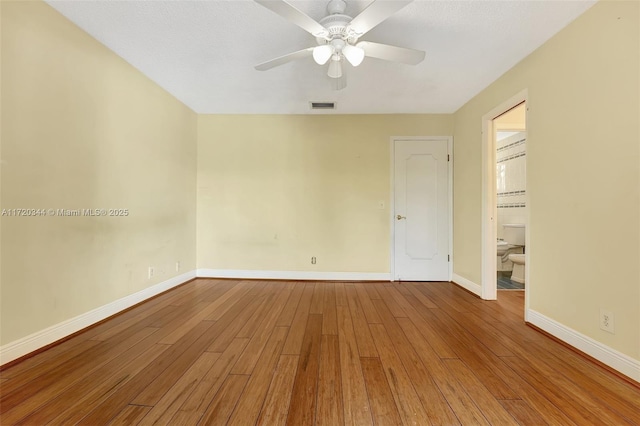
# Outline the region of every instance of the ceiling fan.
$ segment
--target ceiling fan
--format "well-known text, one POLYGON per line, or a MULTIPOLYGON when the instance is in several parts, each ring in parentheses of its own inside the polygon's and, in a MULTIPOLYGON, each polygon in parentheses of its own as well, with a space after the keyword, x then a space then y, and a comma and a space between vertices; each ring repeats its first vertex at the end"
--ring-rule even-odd
POLYGON ((336 88, 340 89, 346 86, 343 70, 344 58, 354 67, 361 64, 365 57, 370 57, 413 65, 421 63, 425 56, 425 52, 412 49, 365 41, 358 41, 363 35, 396 12, 408 5, 414 0, 374 0, 355 18, 345 15, 346 5, 345 0, 330 0, 327 7, 328 15, 318 22, 284 0, 254 0, 258 3, 302 28, 316 38, 317 46, 311 47, 288 54, 257 65, 256 70, 264 71, 285 64, 294 60, 312 56, 317 64, 324 65, 329 61, 328 76, 336 81, 336 88))

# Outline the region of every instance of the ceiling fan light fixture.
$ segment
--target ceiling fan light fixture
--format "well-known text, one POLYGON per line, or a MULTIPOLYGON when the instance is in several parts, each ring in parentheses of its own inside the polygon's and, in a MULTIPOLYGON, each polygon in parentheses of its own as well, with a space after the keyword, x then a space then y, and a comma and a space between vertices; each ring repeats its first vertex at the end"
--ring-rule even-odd
POLYGON ((326 64, 328 60, 333 56, 334 50, 333 46, 327 44, 316 46, 313 50, 313 56, 314 60, 317 64, 322 65, 326 64))
POLYGON ((348 44, 343 47, 342 52, 345 58, 349 61, 351 65, 355 67, 359 66, 362 62, 365 56, 365 52, 362 48, 348 44))
POLYGON ((335 79, 342 77, 342 68, 340 60, 332 59, 329 65, 328 74, 329 78, 337 78, 335 79))

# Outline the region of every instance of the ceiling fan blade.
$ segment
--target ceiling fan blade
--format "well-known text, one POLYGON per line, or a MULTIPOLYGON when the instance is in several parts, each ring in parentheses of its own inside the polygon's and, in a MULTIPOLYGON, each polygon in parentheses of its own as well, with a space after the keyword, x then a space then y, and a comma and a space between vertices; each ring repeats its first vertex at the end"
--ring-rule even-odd
POLYGON ((306 14, 285 1, 283 0, 254 0, 258 3, 298 26, 315 36, 318 36, 322 37, 328 34, 327 30, 320 24, 306 14))
POLYGON ((285 64, 294 60, 312 56, 314 47, 310 47, 305 49, 288 54, 271 60, 260 64, 255 66, 255 70, 264 71, 285 64))
POLYGON ((364 34, 392 15, 412 2, 414 0, 384 0, 376 1, 374 0, 357 16, 353 19, 349 25, 349 28, 354 31, 360 36, 364 34))
POLYGON ((398 47, 390 45, 364 41, 357 43, 357 47, 362 48, 365 52, 365 56, 412 65, 416 65, 424 60, 426 52, 413 49, 398 47))

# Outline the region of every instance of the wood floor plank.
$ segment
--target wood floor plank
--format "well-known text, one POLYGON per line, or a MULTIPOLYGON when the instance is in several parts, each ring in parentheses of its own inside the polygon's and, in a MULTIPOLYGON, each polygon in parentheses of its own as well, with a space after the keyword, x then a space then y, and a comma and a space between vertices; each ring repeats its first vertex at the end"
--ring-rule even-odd
POLYGON ((315 424, 331 426, 344 424, 344 416, 342 389, 340 364, 339 340, 337 335, 326 334, 322 336, 320 355, 320 362, 318 375, 317 396, 317 416, 315 424))
POLYGON ((499 402, 464 363, 457 359, 449 359, 444 362, 451 374, 451 379, 456 380, 462 385, 468 395, 469 394, 484 416, 491 425, 495 424, 506 425, 518 425, 517 421, 507 412, 499 402))
POLYGON ((382 299, 381 295, 379 293, 376 288, 373 284, 369 284, 364 286, 366 291, 368 294, 370 299, 373 300, 382 299))
POLYGON ((398 321, 408 340, 413 347, 425 366, 428 366, 431 375, 434 381, 458 419, 463 424, 487 424, 487 420, 483 414, 480 405, 475 402, 462 384, 452 376, 445 364, 447 360, 458 360, 453 358, 441 360, 411 321, 405 318, 399 318, 398 321))
MULTIPOLYGON (((23 401, 22 405, 35 404, 41 404, 37 409, 33 410, 29 416, 22 421, 26 424, 40 424, 54 417, 71 406, 76 406, 82 401, 86 401, 88 397, 94 393, 96 389, 102 389, 96 396, 110 390, 115 386, 126 380, 128 375, 139 371, 151 361, 164 351, 155 344, 156 339, 148 338, 142 338, 139 344, 122 351, 118 348, 114 348, 115 355, 110 361, 98 366, 92 370, 77 376, 68 373, 45 392, 36 394, 27 400, 23 401), (42 399, 49 395, 54 398, 42 399), (108 388, 104 386, 105 382, 109 384, 108 388)), ((134 341, 145 335, 133 335, 134 341)), ((149 329, 148 332, 155 333, 157 329, 149 329)), ((7 415, 4 420, 10 421, 7 415)), ((152 333, 146 336, 152 337, 152 333)))
POLYGON ((137 425, 146 415, 150 411, 152 407, 132 405, 127 405, 109 424, 109 426, 124 426, 137 425))
POLYGON ((377 312, 373 306, 372 302, 362 283, 355 283, 354 286, 364 312, 368 323, 381 323, 381 320, 377 312))
POLYGON ((269 340, 243 392, 229 421, 229 424, 255 424, 258 417, 268 390, 275 367, 280 356, 289 330, 287 327, 275 327, 269 340))
POLYGON ((338 330, 340 357, 340 366, 342 377, 342 384, 344 415, 345 424, 357 426, 373 424, 370 407, 363 375, 360 363, 358 350, 352 321, 349 309, 345 306, 337 306, 338 330))
POLYGON ((379 358, 361 358, 361 363, 372 412, 374 423, 381 425, 402 425, 402 421, 388 383, 381 363, 379 358))
POLYGON ((241 330, 247 322, 256 318, 257 311, 259 312, 262 305, 266 303, 270 303, 271 294, 267 294, 261 293, 260 295, 252 296, 247 295, 244 299, 238 302, 223 318, 229 318, 226 325, 209 345, 206 351, 215 352, 223 352, 236 337, 248 337, 246 336, 239 336, 241 330))
MULTIPOLYGON (((189 346, 171 361, 170 365, 157 377, 146 386, 132 401, 132 403, 142 405, 156 405, 162 397, 168 390, 186 371, 190 366, 206 349, 209 343, 220 335, 221 331, 224 327, 221 321, 213 323, 204 320, 201 324, 206 324, 203 333, 189 346)), ((171 346, 177 346, 179 342, 171 346)))
MULTIPOLYGON (((528 327, 522 328, 529 335, 535 336, 524 349, 520 345, 522 334, 516 331, 514 327, 505 327, 493 321, 492 325, 498 333, 496 337, 507 347, 526 362, 531 363, 542 362, 544 374, 548 374, 548 366, 561 370, 564 376, 569 380, 576 383, 580 383, 580 387, 606 406, 628 419, 640 418, 640 405, 626 397, 630 388, 627 383, 611 380, 611 376, 606 374, 602 369, 582 357, 575 357, 573 352, 560 345, 549 345, 549 341, 546 337, 534 331, 528 327), (599 392, 603 388, 609 392, 599 392)), ((474 314, 466 314, 467 319, 474 322, 474 326, 490 327, 485 320, 474 314)))
POLYGON ((249 376, 243 375, 229 375, 225 381, 214 399, 203 415, 200 425, 221 425, 228 424, 229 419, 241 395, 244 390, 249 379, 249 376))
MULTIPOLYGON (((72 362, 71 360, 92 348, 102 344, 102 342, 95 340, 84 340, 77 345, 61 354, 57 357, 53 357, 50 361, 45 360, 12 376, 10 381, 6 382, 2 387, 2 398, 0 398, 0 402, 4 397, 33 381, 35 377, 42 377, 47 374, 65 367, 72 362)), ((37 391, 32 388, 32 392, 37 391)))
POLYGON ((248 295, 256 286, 256 282, 250 281, 242 281, 237 284, 237 291, 233 293, 220 303, 218 307, 204 319, 209 320, 218 321, 231 310, 236 308, 240 301, 244 300, 246 295, 248 295))
MULTIPOLYGON (((483 343, 494 347, 490 348, 494 352, 502 352, 508 355, 511 350, 515 350, 524 363, 533 364, 538 364, 539 374, 549 377, 554 377, 554 384, 556 388, 565 386, 575 390, 576 388, 571 381, 566 379, 563 375, 578 375, 582 376, 585 372, 573 370, 570 366, 563 366, 559 369, 563 374, 554 376, 553 371, 549 369, 548 364, 557 365, 564 363, 561 358, 552 363, 547 350, 539 351, 535 344, 523 348, 515 341, 522 341, 521 335, 514 332, 514 328, 518 326, 536 339, 541 339, 542 335, 522 326, 522 321, 513 313, 509 328, 501 324, 496 325, 495 321, 490 324, 485 322, 482 317, 475 315, 475 320, 469 321, 469 317, 473 315, 473 311, 481 311, 485 308, 496 309, 495 304, 479 305, 473 300, 468 304, 470 313, 462 314, 450 306, 445 308, 450 316, 454 318, 468 330, 468 332, 476 336, 482 336, 483 343), (500 329, 503 334, 500 338, 491 330, 495 328, 500 329), (495 349, 498 344, 504 345, 507 349, 495 349)), ((621 424, 637 417, 637 408, 618 399, 612 400, 609 393, 601 393, 599 398, 592 397, 592 393, 587 393, 579 404, 584 406, 594 414, 621 424)), ((499 369, 495 372, 503 378, 509 375, 502 366, 502 362, 488 363, 492 369, 499 369)), ((588 378, 581 385, 581 389, 588 389, 592 384, 592 379, 588 378)), ((504 317, 493 317, 497 321, 504 317)), ((509 388, 516 389, 512 383, 509 388)), ((477 363, 473 370, 478 370, 477 363)), ((488 379, 484 376, 483 383, 488 379)), ((484 344, 478 348, 484 348, 484 344)), ((511 359, 505 356, 505 360, 511 359)))
POLYGON ((386 287, 391 288, 397 289, 401 294, 406 295, 410 295, 410 293, 407 288, 407 286, 408 282, 405 282, 402 281, 398 282, 386 282, 385 285, 386 287))
POLYGON ((213 301, 212 301, 205 307, 187 321, 178 329, 161 340, 160 343, 167 344, 173 344, 189 330, 193 329, 200 321, 204 320, 215 312, 221 306, 229 302, 230 299, 239 292, 240 292, 247 287, 242 285, 242 283, 238 283, 230 288, 213 301))
POLYGON ((541 426, 549 424, 526 402, 522 400, 501 400, 500 403, 509 414, 514 418, 515 418, 518 424, 524 426, 541 426))
POLYGON ((407 290, 408 294, 404 295, 398 291, 397 286, 386 287, 386 291, 385 295, 388 297, 384 298, 386 305, 391 306, 389 302, 391 299, 399 306, 402 311, 406 313, 405 315, 398 315, 392 311, 395 317, 404 317, 415 318, 419 315, 416 312, 416 307, 409 302, 408 297, 412 299, 412 294, 407 290))
POLYGON ((446 307, 450 308, 459 312, 468 312, 473 311, 473 304, 475 300, 466 299, 460 295, 460 297, 450 297, 459 290, 454 288, 448 283, 420 283, 417 288, 426 296, 435 300, 439 307, 443 309, 446 307))
POLYGON ((214 280, 205 284, 206 286, 211 288, 213 290, 205 295, 200 300, 209 302, 211 304, 218 303, 219 298, 225 297, 228 292, 236 287, 240 283, 234 280, 230 280, 218 279, 219 280, 214 280))
POLYGON ((347 286, 345 289, 345 293, 347 298, 349 311, 353 325, 358 351, 360 357, 378 357, 378 353, 369 329, 366 317, 354 286, 347 286))
POLYGON ((404 296, 404 299, 409 305, 403 305, 403 310, 407 313, 407 317, 415 324, 430 344, 438 354, 440 358, 458 358, 458 355, 452 347, 447 342, 446 337, 441 336, 438 329, 434 324, 429 322, 421 312, 423 306, 415 297, 409 296, 404 296))
POLYGON ((55 398, 57 394, 80 380, 85 376, 117 356, 119 352, 125 352, 138 342, 158 330, 151 328, 146 328, 119 343, 115 349, 110 351, 105 342, 100 346, 88 350, 81 358, 85 360, 91 359, 95 363, 86 362, 76 365, 73 359, 60 370, 65 372, 61 375, 54 371, 46 374, 39 379, 37 385, 24 386, 14 392, 4 395, 1 401, 3 423, 11 424, 16 423, 36 410, 48 401, 55 398), (38 392, 30 392, 35 388, 38 392))
POLYGON ((189 291, 184 294, 180 297, 173 298, 168 304, 175 306, 189 305, 197 303, 208 296, 213 291, 214 292, 218 290, 214 284, 220 280, 210 279, 206 281, 198 280, 194 283, 195 285, 190 287, 189 291))
POLYGON ((335 286, 331 283, 325 283, 326 286, 324 296, 323 326, 322 334, 331 335, 338 335, 336 309, 336 293, 335 286))
POLYGON ((433 301, 417 289, 414 283, 409 283, 404 286, 410 294, 417 298, 426 308, 431 309, 437 309, 438 307, 433 301))
MULTIPOLYGON (((383 326, 387 332, 378 336, 389 336, 390 342, 408 375, 425 410, 428 418, 432 424, 453 425, 459 422, 434 380, 432 373, 427 369, 405 335, 396 318, 392 314, 383 300, 375 300, 374 305, 383 321, 383 326)), ((381 345, 376 341, 379 351, 381 345)), ((388 360, 396 358, 387 358, 388 360)))
POLYGON ((94 345, 98 342, 86 343, 92 339, 84 336, 91 330, 85 332, 59 344, 55 345, 44 351, 34 355, 0 371, 0 380, 12 379, 22 374, 27 376, 30 381, 32 376, 41 374, 42 369, 48 370, 55 368, 54 363, 58 365, 74 356, 71 351, 81 352, 85 349, 78 349, 77 345, 84 344, 94 345), (37 367, 41 371, 35 370, 37 367))
POLYGON ((272 380, 261 412, 256 425, 265 426, 280 426, 285 425, 288 415, 296 372, 299 361, 299 356, 295 355, 282 355, 278 363, 272 380))
POLYGON ((310 314, 322 314, 324 311, 324 294, 327 284, 320 282, 315 282, 314 290, 309 311, 310 314))
MULTIPOLYGON (((265 298, 262 303, 251 312, 251 314, 239 331, 234 337, 245 338, 251 338, 263 319, 263 317, 271 311, 278 295, 283 292, 283 288, 279 288, 275 287, 265 294, 265 298)), ((288 297, 288 293, 284 295, 288 297)))
POLYGON ((322 335, 322 315, 318 314, 310 314, 308 320, 303 341, 291 399, 291 403, 287 419, 287 424, 294 425, 312 425, 315 423, 316 405, 318 394, 318 375, 320 360, 320 350, 322 335))
POLYGON ((285 289, 278 294, 276 299, 267 313, 264 314, 253 336, 232 370, 231 374, 244 375, 250 375, 254 368, 264 348, 280 314, 285 305, 290 293, 289 289, 285 289))
MULTIPOLYGON (((205 344, 210 337, 206 333, 217 323, 203 321, 141 371, 136 375, 134 380, 130 380, 101 403, 79 423, 89 426, 106 423, 116 415, 129 404, 134 402, 135 397, 148 389, 152 389, 141 405, 153 405, 166 390, 166 386, 171 382, 171 378, 177 373, 181 374, 188 366, 188 360, 181 356, 198 342, 200 347, 205 344), (162 377, 169 368, 174 373, 163 381, 162 377), (160 377, 156 386, 150 387, 151 383, 160 377)), ((197 346, 194 351, 189 353, 188 358, 199 354, 197 346)))
POLYGON ((283 354, 299 355, 305 331, 311 303, 314 292, 314 284, 306 284, 295 314, 286 342, 283 349, 283 354))
MULTIPOLYGON (((390 310, 394 317, 407 317, 407 313, 403 310, 399 303, 396 301, 393 293, 397 293, 397 290, 393 287, 386 287, 382 284, 375 284, 375 287, 380 295, 382 296, 381 298, 390 310)), ((401 299, 403 297, 398 293, 401 299)))
POLYGON ((177 298, 194 293, 196 289, 188 287, 178 287, 176 293, 170 292, 152 299, 148 302, 138 306, 120 316, 117 316, 113 322, 109 321, 110 328, 105 324, 99 325, 96 330, 90 330, 89 334, 93 334, 92 339, 105 341, 122 332, 130 329, 135 326, 146 326, 158 319, 167 316, 169 312, 182 312, 189 307, 180 307, 171 303, 177 298))
POLYGON ((339 282, 338 282, 334 284, 334 285, 336 293, 336 306, 347 306, 348 302, 347 301, 345 290, 345 283, 339 282))
MULTIPOLYGON (((513 388, 513 393, 518 396, 530 406, 535 408, 539 415, 548 423, 554 425, 576 425, 555 403, 555 401, 549 399, 542 393, 527 382, 520 376, 506 365, 502 359, 497 363, 502 376, 502 378, 509 386, 513 388), (503 366, 506 368, 501 368, 503 366)), ((488 388, 489 384, 483 381, 484 386, 488 388)), ((473 373, 477 374, 476 369, 473 373)))
POLYGON ((432 424, 422 403, 399 357, 395 351, 386 330, 382 324, 369 324, 370 328, 375 341, 386 376, 399 413, 403 423, 411 425, 432 424))
POLYGON ((141 425, 168 424, 173 417, 193 391, 203 376, 205 376, 220 356, 220 353, 203 352, 189 368, 163 396, 153 407, 151 411, 146 415, 139 424, 141 425))
POLYGON ((295 283, 286 304, 281 313, 276 323, 276 326, 291 326, 293 320, 300 300, 304 289, 304 284, 295 283))
POLYGON ((94 382, 89 375, 88 379, 94 384, 92 390, 81 396, 77 396, 73 394, 60 394, 49 406, 42 409, 25 419, 26 424, 45 424, 53 426, 76 424, 98 405, 119 389, 133 377, 146 367, 170 347, 163 345, 154 344, 133 361, 113 374, 111 378, 101 383, 94 382))
POLYGON ((425 309, 416 298, 406 297, 410 303, 415 304, 414 308, 418 309, 424 321, 415 321, 414 323, 422 333, 422 324, 426 324, 430 327, 434 327, 440 339, 457 354, 457 358, 464 360, 489 388, 496 399, 518 399, 519 397, 514 391, 513 387, 504 382, 504 375, 502 370, 506 367, 495 354, 487 348, 474 336, 470 334, 455 321, 440 309, 425 309))
POLYGON ((94 329, 89 331, 87 334, 91 339, 104 341, 140 322, 148 319, 154 315, 160 310, 175 311, 175 307, 170 303, 178 297, 182 297, 186 294, 192 293, 194 289, 187 287, 177 287, 175 292, 166 293, 155 298, 126 312, 107 322, 100 325, 94 329))
POLYGON ((497 356, 513 356, 514 354, 511 350, 506 347, 505 344, 509 344, 508 340, 503 338, 503 336, 498 336, 494 327, 481 321, 468 321, 467 318, 468 312, 462 313, 450 309, 447 313, 447 315, 459 324, 458 329, 463 328, 469 334, 474 336, 483 343, 481 344, 497 356))
POLYGON ((248 343, 249 339, 243 338, 236 338, 220 356, 207 373, 197 385, 189 397, 183 404, 171 420, 170 424, 185 425, 197 424, 224 382, 248 343))
POLYGON ((523 322, 524 292, 499 292, 497 301, 485 302, 452 283, 384 283, 298 282, 254 280, 195 279, 74 336, 68 340, 0 372, 0 423, 21 425, 116 424, 287 424, 336 424, 363 425, 419 422, 423 424, 636 425, 640 416, 640 389, 523 322))
POLYGON ((561 406, 563 412, 574 421, 579 424, 624 425, 633 425, 631 421, 627 419, 594 400, 588 393, 581 393, 572 382, 560 377, 561 373, 553 371, 550 376, 552 380, 540 374, 546 370, 541 363, 534 366, 518 357, 503 357, 504 361, 523 378, 538 389, 557 405, 561 406))

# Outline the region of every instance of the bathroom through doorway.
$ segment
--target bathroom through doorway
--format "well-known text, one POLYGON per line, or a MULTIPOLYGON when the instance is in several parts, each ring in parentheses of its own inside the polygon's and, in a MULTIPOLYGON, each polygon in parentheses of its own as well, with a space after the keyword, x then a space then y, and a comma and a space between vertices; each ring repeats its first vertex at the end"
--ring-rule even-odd
MULTIPOLYGON (((530 208, 528 195, 525 188, 517 189, 507 179, 512 167, 518 159, 526 161, 527 153, 527 134, 530 130, 528 120, 530 106, 528 102, 528 91, 524 89, 499 104, 482 116, 482 232, 481 236, 482 246, 480 297, 485 300, 496 300, 498 296, 498 271, 504 266, 508 269, 506 265, 498 265, 498 238, 502 238, 509 246, 522 246, 522 253, 507 253, 506 260, 510 260, 509 255, 518 254, 525 255, 521 266, 524 279, 524 310, 523 315, 526 322, 529 305, 529 300, 532 284, 528 277, 530 265, 528 261, 531 248, 529 236, 530 232, 528 212, 530 208), (505 236, 503 224, 520 225, 524 224, 524 228, 510 227, 508 231, 514 231, 521 237, 524 230, 524 242, 519 244, 518 237, 505 236), (502 222, 498 231, 498 210, 511 212, 510 222, 502 222), (499 164, 504 165, 504 190, 498 191, 498 175, 502 168, 499 164), (513 207, 523 203, 527 214, 519 219, 512 214, 522 207, 513 207), (525 133, 524 143, 519 141, 517 133, 525 133), (504 206, 498 209, 498 192, 501 192, 500 202, 504 206), (520 147, 526 148, 522 154, 515 151, 520 147), (502 132, 499 147, 498 132, 502 132), (500 153, 500 163, 498 163, 498 150, 500 146, 500 153), (508 244, 510 238, 515 244, 508 244), (524 193, 516 193, 524 189, 524 193), (512 159, 505 159, 514 155, 512 159), (515 144, 507 147, 511 143, 515 144)), ((510 271, 501 271, 513 281, 513 264, 510 271)), ((519 172, 526 178, 526 164, 519 172)), ((520 271, 516 271, 516 277, 520 271)))
POLYGON ((526 199, 526 143, 527 139, 526 122, 526 103, 522 102, 493 119, 493 137, 495 150, 496 204, 495 216, 496 230, 496 284, 498 290, 524 290, 526 285, 525 276, 526 252, 526 225, 528 221, 528 213, 526 199))

